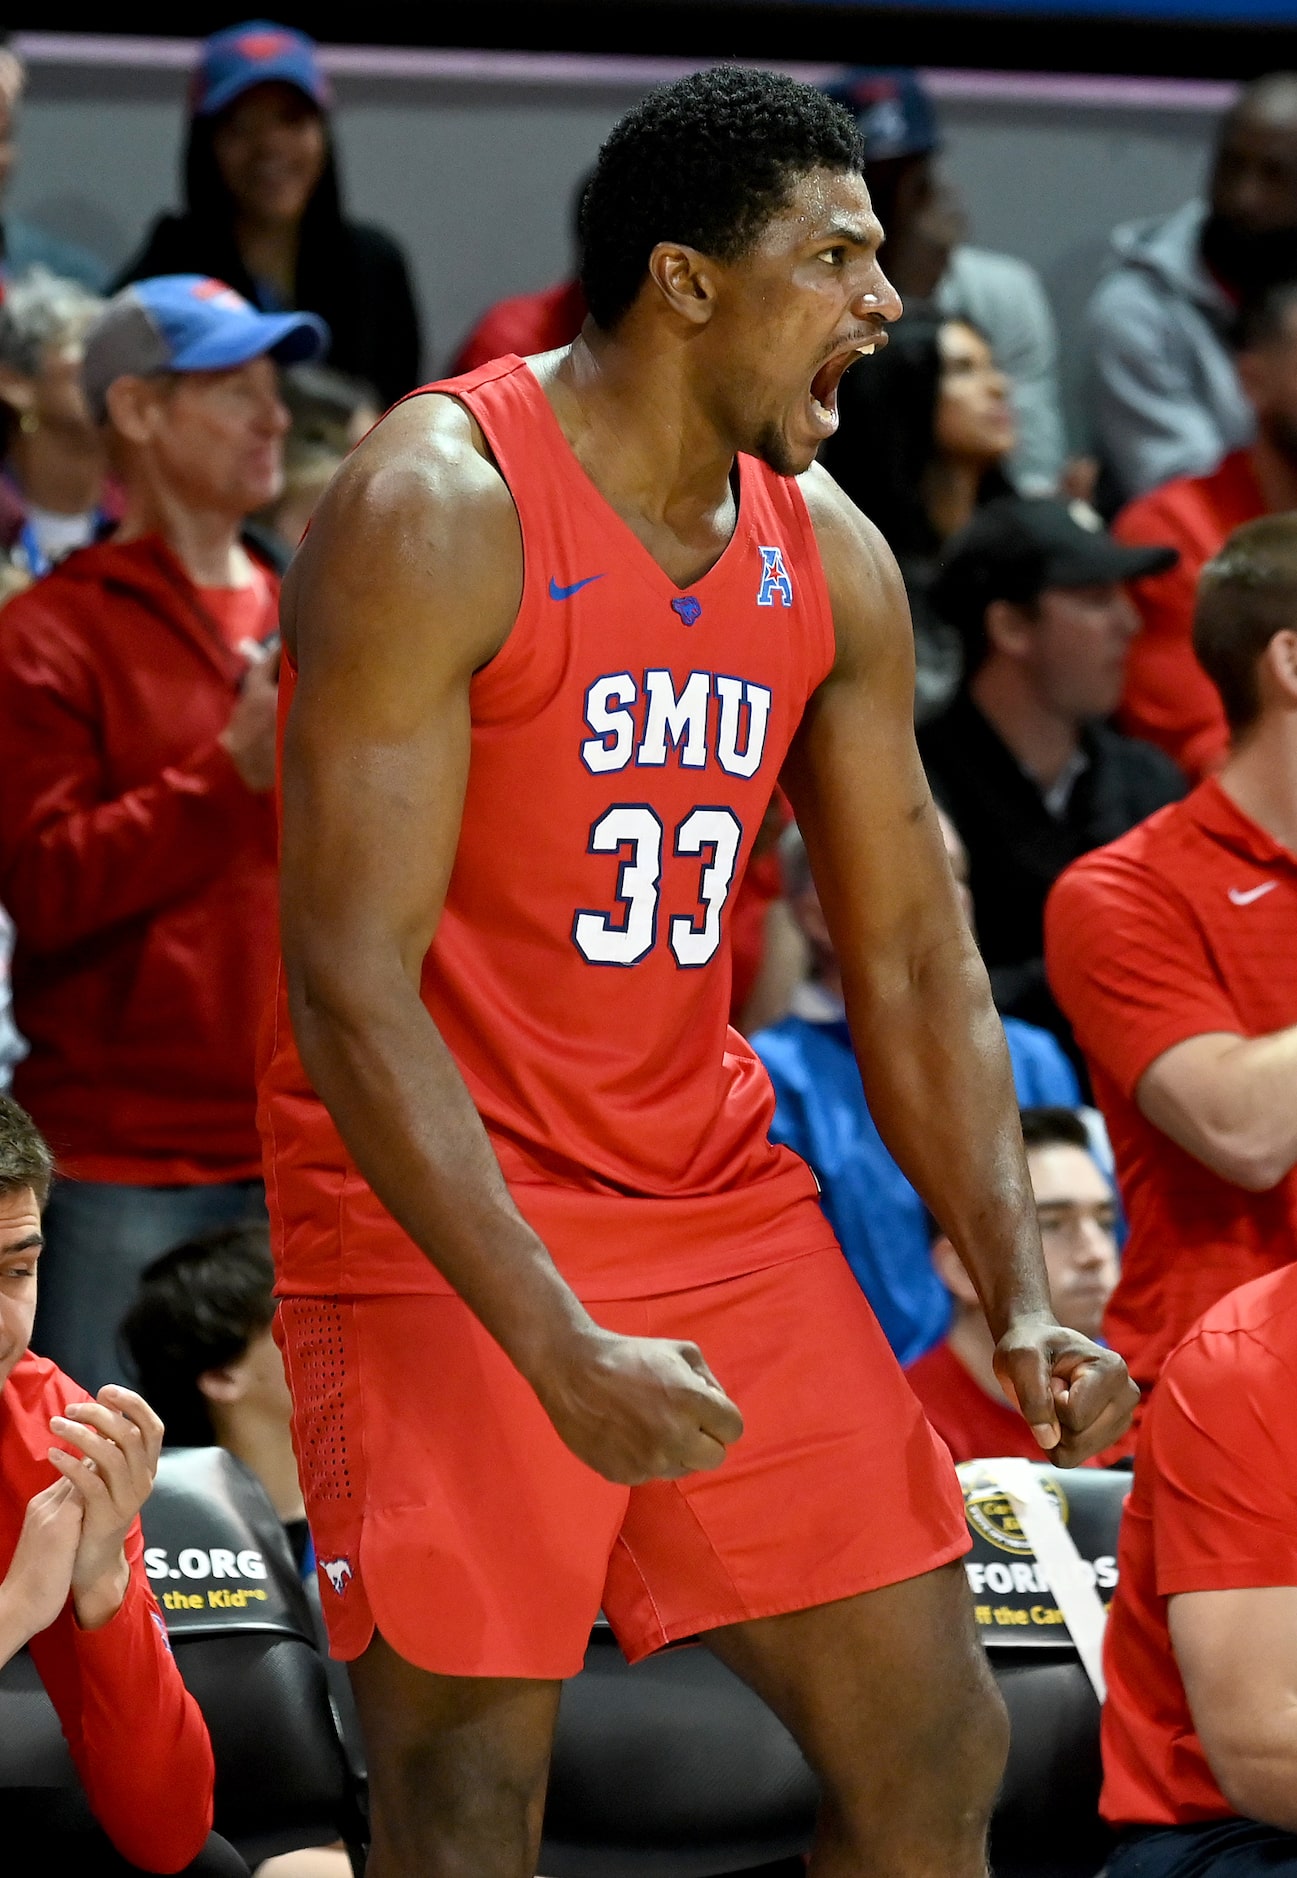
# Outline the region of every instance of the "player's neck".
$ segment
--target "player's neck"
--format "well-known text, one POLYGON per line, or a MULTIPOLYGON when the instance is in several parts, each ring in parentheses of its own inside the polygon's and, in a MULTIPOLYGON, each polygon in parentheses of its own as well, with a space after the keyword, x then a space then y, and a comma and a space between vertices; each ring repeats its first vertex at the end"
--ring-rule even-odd
POLYGON ((1045 708, 1026 674, 1014 661, 993 653, 975 674, 969 687, 973 702, 1021 766, 1044 793, 1053 787, 1073 760, 1081 742, 1076 721, 1045 708))
POLYGON ((1218 778, 1221 787, 1241 811, 1287 848, 1297 854, 1297 714, 1276 708, 1266 712, 1250 732, 1234 746, 1218 778))
POLYGON ((733 532, 731 481, 736 451, 711 422, 688 386, 680 351, 627 342, 584 333, 544 384, 559 422, 582 467, 611 506, 634 526, 637 520, 705 550, 714 547, 718 532, 733 532))
POLYGON ((948 1336, 948 1342, 954 1354, 978 1385, 990 1398, 1007 1406, 1008 1402, 996 1376, 993 1365, 994 1343, 980 1308, 957 1305, 955 1318, 948 1336))

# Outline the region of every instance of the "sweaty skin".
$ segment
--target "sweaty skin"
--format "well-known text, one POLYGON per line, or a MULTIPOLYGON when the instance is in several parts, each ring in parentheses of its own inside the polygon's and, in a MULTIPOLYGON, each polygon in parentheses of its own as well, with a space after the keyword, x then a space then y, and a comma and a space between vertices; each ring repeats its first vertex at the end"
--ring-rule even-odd
MULTIPOLYGON (((283 941, 294 1030, 303 1063, 366 1181, 515 1361, 572 1451, 610 1479, 631 1483, 717 1465, 743 1425, 693 1345, 613 1336, 594 1324, 513 1204, 467 1089, 418 992, 453 862, 470 756, 469 680, 509 635, 522 591, 522 548, 515 506, 471 415, 446 396, 423 396, 395 410, 354 454, 329 491, 284 587, 283 632, 300 674, 284 748, 283 941)), ((957 900, 912 735, 913 636, 891 552, 821 470, 804 479, 833 603, 838 660, 808 709, 785 772, 840 961, 849 1016, 872 1107, 891 1150, 948 1231, 974 1279, 998 1343, 997 1373, 1056 1460, 1072 1465, 1110 1443, 1126 1424, 1135 1395, 1118 1358, 1053 1322, 1001 1028, 957 900)), ((736 447, 754 451, 785 475, 806 472, 831 425, 840 372, 900 308, 876 261, 881 232, 859 177, 815 171, 800 181, 749 255, 728 267, 675 244, 653 250, 648 287, 610 337, 593 332, 535 365, 562 429, 590 478, 674 580, 688 586, 719 559, 736 523, 730 479, 736 447)))

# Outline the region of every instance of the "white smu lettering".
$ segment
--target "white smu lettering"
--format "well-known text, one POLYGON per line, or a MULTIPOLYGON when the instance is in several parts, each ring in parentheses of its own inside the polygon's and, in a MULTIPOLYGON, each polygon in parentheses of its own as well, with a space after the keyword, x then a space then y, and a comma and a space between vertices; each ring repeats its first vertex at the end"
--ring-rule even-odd
POLYGON ((745 778, 753 776, 761 763, 773 694, 768 688, 733 677, 719 676, 714 680, 720 701, 717 759, 727 773, 745 778), (743 705, 747 707, 745 748, 740 753, 738 746, 743 705))
POLYGON ((704 768, 707 761, 707 726, 710 691, 710 674, 699 671, 691 672, 679 697, 675 693, 672 675, 669 670, 649 669, 644 675, 646 701, 645 726, 636 759, 640 765, 661 766, 667 762, 667 739, 680 751, 680 762, 683 767, 704 768))
POLYGON ((594 735, 582 744, 582 759, 593 773, 604 773, 623 769, 631 759, 635 729, 634 718, 628 708, 610 709, 611 705, 625 706, 635 703, 638 693, 634 680, 628 672, 598 678, 587 690, 585 705, 585 719, 594 735))
POLYGON ((642 697, 633 677, 625 672, 601 676, 587 688, 584 719, 592 735, 581 743, 581 758, 591 773, 604 774, 623 770, 633 761, 642 766, 663 767, 673 747, 683 768, 704 769, 713 754, 725 773, 746 779, 755 775, 762 761, 772 705, 772 690, 755 682, 699 671, 691 672, 678 694, 670 671, 652 668, 643 674, 643 729, 636 744, 637 724, 631 709, 642 697), (712 751, 711 696, 718 700, 712 751))

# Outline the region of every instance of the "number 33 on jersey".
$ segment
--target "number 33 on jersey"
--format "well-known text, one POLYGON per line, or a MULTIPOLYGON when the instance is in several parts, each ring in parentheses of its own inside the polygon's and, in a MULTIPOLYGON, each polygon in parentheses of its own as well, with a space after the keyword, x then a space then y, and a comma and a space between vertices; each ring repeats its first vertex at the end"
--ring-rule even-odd
MULTIPOLYGON (((760 769, 770 715, 771 692, 763 685, 692 670, 678 695, 670 668, 645 670, 642 687, 643 711, 640 734, 631 707, 641 700, 641 690, 628 672, 599 677, 586 692, 585 720, 593 734, 581 744, 582 761, 593 774, 663 768, 673 756, 682 769, 706 770, 712 757, 723 775, 751 779, 760 769)), ((634 965, 656 945, 664 840, 669 837, 658 814, 648 802, 615 803, 590 827, 589 853, 618 855, 621 863, 616 892, 618 914, 579 909, 572 925, 573 942, 591 964, 634 965)), ((723 909, 734 882, 745 829, 733 807, 698 804, 669 833, 674 856, 704 856, 696 887, 702 913, 670 916, 666 935, 677 966, 692 968, 709 963, 720 947, 723 909)))

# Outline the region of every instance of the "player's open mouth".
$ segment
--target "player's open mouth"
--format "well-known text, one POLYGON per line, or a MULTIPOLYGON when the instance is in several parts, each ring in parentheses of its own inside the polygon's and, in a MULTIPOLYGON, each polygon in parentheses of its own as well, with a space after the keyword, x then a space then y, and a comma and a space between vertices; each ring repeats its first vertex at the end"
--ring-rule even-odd
POLYGON ((880 333, 865 342, 859 342, 834 354, 819 369, 812 380, 809 390, 809 402, 812 425, 824 438, 831 437, 837 430, 839 419, 837 404, 838 386, 847 369, 861 357, 867 357, 886 342, 886 334, 880 333))

